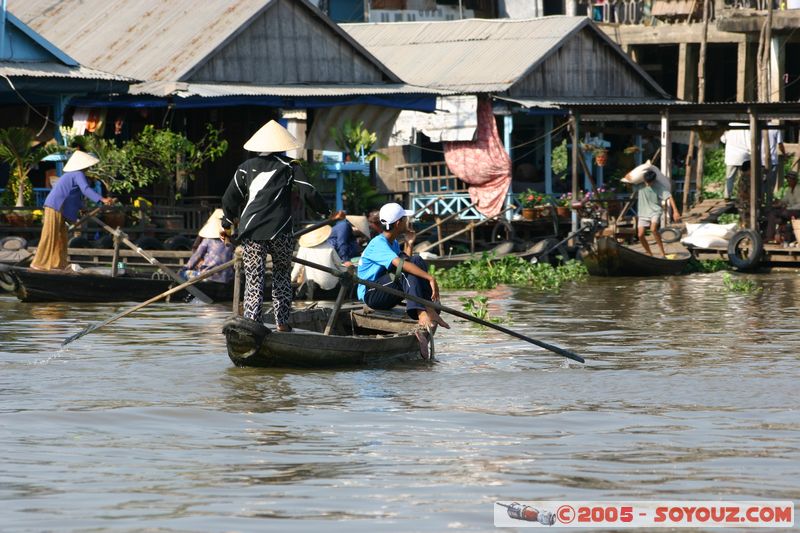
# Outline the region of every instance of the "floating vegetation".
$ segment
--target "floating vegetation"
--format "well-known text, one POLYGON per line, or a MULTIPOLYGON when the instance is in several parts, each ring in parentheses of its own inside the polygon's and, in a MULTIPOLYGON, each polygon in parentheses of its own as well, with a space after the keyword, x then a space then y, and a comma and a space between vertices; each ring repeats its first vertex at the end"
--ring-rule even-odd
POLYGON ((546 263, 532 263, 519 257, 509 256, 498 258, 485 253, 480 259, 467 261, 455 267, 439 271, 432 269, 441 287, 451 289, 466 289, 481 290, 490 289, 502 284, 530 287, 545 291, 558 292, 565 283, 587 280, 588 272, 583 262, 571 260, 560 266, 555 267, 546 263))
POLYGON ((750 279, 735 279, 731 274, 727 272, 723 274, 723 285, 726 291, 747 294, 753 294, 761 292, 763 288, 756 285, 754 281, 750 279))
POLYGON ((691 257, 683 273, 687 274, 690 273, 712 273, 731 269, 731 265, 726 261, 721 259, 699 260, 691 257))
POLYGON ((505 319, 501 317, 489 317, 488 301, 488 297, 484 296, 476 296, 474 297, 460 297, 459 299, 462 303, 462 309, 463 311, 472 315, 477 318, 494 323, 501 323, 505 321, 505 319))

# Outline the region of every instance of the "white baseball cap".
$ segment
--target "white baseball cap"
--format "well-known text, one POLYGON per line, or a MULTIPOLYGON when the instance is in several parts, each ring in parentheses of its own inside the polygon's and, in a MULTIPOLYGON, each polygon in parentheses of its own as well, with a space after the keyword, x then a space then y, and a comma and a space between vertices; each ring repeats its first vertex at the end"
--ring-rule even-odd
POLYGON ((390 225, 405 217, 413 215, 414 211, 404 209, 403 207, 396 203, 389 203, 382 206, 379 212, 379 219, 386 229, 390 229, 390 225))

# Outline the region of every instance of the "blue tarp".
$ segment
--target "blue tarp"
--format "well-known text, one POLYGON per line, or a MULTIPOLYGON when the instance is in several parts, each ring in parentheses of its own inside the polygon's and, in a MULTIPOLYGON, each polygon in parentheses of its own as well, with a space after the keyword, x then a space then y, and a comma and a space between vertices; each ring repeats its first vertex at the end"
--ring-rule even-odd
POLYGON ((169 97, 163 98, 122 96, 110 98, 96 98, 78 97, 70 100, 70 105, 78 107, 102 107, 127 108, 166 107, 171 104, 175 109, 187 109, 244 106, 258 106, 288 109, 302 109, 323 108, 361 104, 368 104, 392 108, 431 112, 435 110, 436 95, 414 95, 400 94, 382 96, 372 95, 358 95, 338 97, 290 97, 268 96, 233 96, 206 98, 198 97, 169 97))

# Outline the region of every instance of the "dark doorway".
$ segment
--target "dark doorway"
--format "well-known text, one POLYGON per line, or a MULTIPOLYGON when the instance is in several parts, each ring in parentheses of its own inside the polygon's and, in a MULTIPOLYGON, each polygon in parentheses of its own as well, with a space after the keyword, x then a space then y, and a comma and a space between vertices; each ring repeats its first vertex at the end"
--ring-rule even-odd
POLYGON ((706 63, 706 90, 705 101, 710 102, 736 101, 737 89, 737 62, 738 44, 723 44, 713 43, 708 45, 706 63))
POLYGON ((679 53, 679 46, 675 44, 673 45, 642 45, 634 47, 634 57, 640 66, 669 94, 674 96, 677 92, 678 65, 679 53))

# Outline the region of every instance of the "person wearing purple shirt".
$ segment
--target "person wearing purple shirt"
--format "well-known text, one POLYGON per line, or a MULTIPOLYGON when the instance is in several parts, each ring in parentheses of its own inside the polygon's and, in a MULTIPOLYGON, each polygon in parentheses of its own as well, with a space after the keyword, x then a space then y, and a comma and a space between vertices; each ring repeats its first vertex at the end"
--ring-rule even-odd
POLYGON ((88 179, 83 171, 98 163, 98 159, 77 149, 70 158, 64 168, 65 173, 61 176, 45 200, 44 209, 43 228, 31 268, 37 270, 63 270, 68 266, 67 247, 67 221, 74 222, 82 205, 82 195, 94 202, 101 202, 107 205, 113 204, 116 199, 102 196, 92 189, 88 179))
MULTIPOLYGON (((223 231, 221 223, 223 215, 223 209, 216 209, 198 234, 202 239, 200 244, 179 274, 187 280, 197 277, 205 271, 233 260, 233 246, 223 241, 219 234, 223 231)), ((226 283, 232 281, 234 273, 230 267, 211 276, 208 280, 226 283)))

